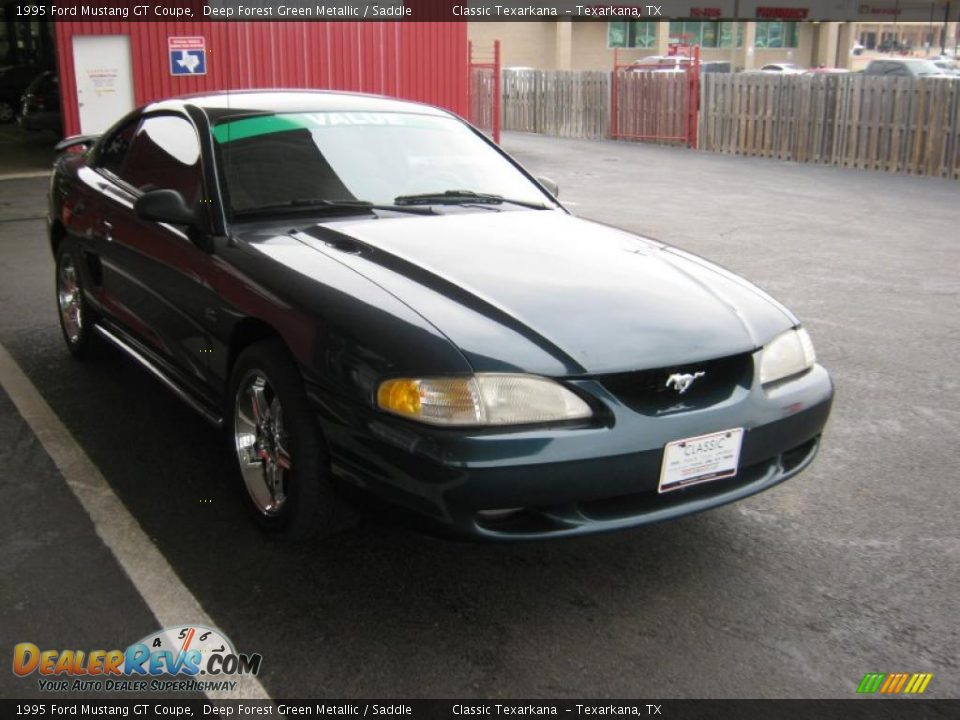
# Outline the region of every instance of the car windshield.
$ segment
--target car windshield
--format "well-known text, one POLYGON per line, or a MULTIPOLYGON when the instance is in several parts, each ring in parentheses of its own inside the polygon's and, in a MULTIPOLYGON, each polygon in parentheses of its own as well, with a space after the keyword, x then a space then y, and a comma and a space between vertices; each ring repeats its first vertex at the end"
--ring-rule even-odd
POLYGON ((442 203, 470 202, 470 196, 494 196, 535 206, 551 206, 551 200, 510 163, 467 127, 453 118, 407 113, 385 112, 317 112, 313 113, 262 114, 226 120, 213 128, 226 200, 233 215, 255 213, 259 208, 282 211, 354 203, 389 205, 413 196, 437 196, 442 203))

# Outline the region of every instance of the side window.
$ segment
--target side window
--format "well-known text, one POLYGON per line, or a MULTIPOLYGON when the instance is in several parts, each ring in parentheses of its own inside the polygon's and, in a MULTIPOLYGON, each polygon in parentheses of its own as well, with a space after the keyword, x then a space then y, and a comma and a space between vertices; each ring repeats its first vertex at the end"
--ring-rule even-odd
POLYGON ((119 177, 121 172, 138 122, 134 121, 120 128, 110 136, 103 140, 103 147, 99 151, 97 166, 119 177))
POLYGON ((184 118, 170 115, 151 116, 143 121, 134 135, 124 168, 120 174, 123 180, 141 190, 160 189, 171 189, 179 191, 190 206, 200 199, 202 184, 199 141, 191 124, 184 118))

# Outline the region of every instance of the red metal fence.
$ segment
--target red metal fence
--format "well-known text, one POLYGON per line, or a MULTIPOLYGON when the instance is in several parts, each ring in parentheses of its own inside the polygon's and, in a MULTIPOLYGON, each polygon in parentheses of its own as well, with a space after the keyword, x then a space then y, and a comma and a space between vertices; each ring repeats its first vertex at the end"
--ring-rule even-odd
POLYGON ((130 37, 130 67, 136 104, 183 94, 218 90, 278 87, 349 90, 379 94, 436 104, 464 116, 468 110, 467 23, 445 22, 243 22, 237 21, 139 22, 100 21, 94 22, 56 22, 55 27, 65 133, 80 132, 72 37, 121 34, 130 37), (180 36, 201 36, 205 42, 207 59, 205 75, 172 75, 169 69, 168 40, 180 36))
POLYGON ((660 64, 621 64, 616 52, 611 80, 610 137, 616 139, 624 139, 682 143, 692 148, 697 148, 700 71, 699 47, 693 47, 689 55, 672 57, 660 64))
POLYGON ((490 50, 477 48, 471 41, 468 45, 470 62, 469 69, 469 113, 468 118, 472 124, 490 134, 494 142, 499 144, 500 140, 502 117, 501 104, 502 100, 500 40, 495 40, 490 50))

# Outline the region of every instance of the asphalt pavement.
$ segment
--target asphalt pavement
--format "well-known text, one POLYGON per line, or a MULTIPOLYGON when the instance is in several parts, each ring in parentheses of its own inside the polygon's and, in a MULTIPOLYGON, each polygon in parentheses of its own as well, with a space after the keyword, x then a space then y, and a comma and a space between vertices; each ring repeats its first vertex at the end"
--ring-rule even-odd
MULTIPOLYGON (((273 697, 761 697, 852 697, 865 672, 933 672, 928 697, 960 697, 958 602, 960 595, 960 443, 960 386, 956 374, 960 328, 957 182, 725 156, 640 144, 563 140, 507 133, 503 145, 532 171, 555 179, 572 211, 700 253, 750 278, 790 306, 810 329, 821 361, 834 375, 838 393, 820 456, 809 471, 766 493, 698 516, 618 534, 532 544, 482 545, 435 539, 375 519, 327 541, 292 547, 264 540, 246 519, 224 453, 222 438, 131 362, 105 345, 88 364, 71 361, 62 343, 54 309, 53 265, 45 237, 45 179, 0 180, 0 340, 213 622, 243 651, 263 654, 262 684, 273 697)), ((0 569, 0 652, 24 641, 60 648, 120 647, 157 629, 159 624, 5 394, 0 394, 0 569)), ((36 696, 36 683, 0 671, 0 697, 36 696)))

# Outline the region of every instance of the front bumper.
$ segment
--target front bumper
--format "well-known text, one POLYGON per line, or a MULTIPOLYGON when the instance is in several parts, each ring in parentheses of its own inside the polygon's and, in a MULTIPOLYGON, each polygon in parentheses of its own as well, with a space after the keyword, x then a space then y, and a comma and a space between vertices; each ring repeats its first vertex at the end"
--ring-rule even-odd
POLYGON ((715 507, 758 493, 802 471, 815 457, 831 406, 834 388, 824 368, 816 366, 803 375, 765 390, 756 384, 711 407, 659 417, 642 416, 619 403, 597 382, 586 380, 575 384, 611 410, 609 420, 600 426, 484 432, 430 428, 355 407, 337 406, 328 398, 316 405, 330 447, 333 472, 344 482, 424 518, 443 531, 460 536, 492 540, 539 539, 617 530, 663 521, 715 507), (662 494, 657 492, 664 447, 667 442, 736 427, 745 428, 737 475, 662 494))

